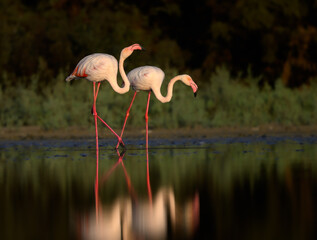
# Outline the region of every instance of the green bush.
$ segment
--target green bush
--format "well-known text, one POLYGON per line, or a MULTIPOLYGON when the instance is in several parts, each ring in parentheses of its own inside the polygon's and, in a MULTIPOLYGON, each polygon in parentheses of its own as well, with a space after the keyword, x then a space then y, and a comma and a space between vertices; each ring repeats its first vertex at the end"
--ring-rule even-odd
MULTIPOLYGON (((174 128, 185 127, 256 126, 266 124, 295 125, 312 125, 317 123, 317 98, 316 94, 317 84, 313 83, 309 86, 291 90, 283 85, 279 79, 274 89, 266 85, 260 89, 257 84, 260 79, 255 79, 249 74, 246 78, 239 77, 233 78, 225 67, 220 67, 210 78, 201 85, 199 79, 195 79, 199 87, 198 96, 194 98, 191 89, 180 82, 175 84, 171 102, 163 104, 156 99, 154 94, 151 95, 149 114, 149 128, 174 128)), ((0 89, 0 123, 2 127, 39 126, 45 129, 55 129, 73 126, 93 126, 94 121, 91 112, 93 100, 93 84, 85 80, 75 80, 69 83, 65 82, 66 73, 60 72, 54 80, 54 84, 43 84, 44 79, 40 79, 40 74, 31 75, 28 85, 14 85, 14 79, 4 73, 1 80, 0 89)), ((97 102, 97 112, 112 128, 121 128, 123 123, 125 114, 133 95, 133 91, 123 95, 115 93, 106 81, 101 84, 97 102)), ((145 124, 144 118, 147 98, 147 93, 141 92, 137 94, 126 127, 143 128, 145 124)), ((175 70, 170 69, 166 71, 166 77, 162 87, 162 94, 165 95, 169 79, 178 74, 175 70)))

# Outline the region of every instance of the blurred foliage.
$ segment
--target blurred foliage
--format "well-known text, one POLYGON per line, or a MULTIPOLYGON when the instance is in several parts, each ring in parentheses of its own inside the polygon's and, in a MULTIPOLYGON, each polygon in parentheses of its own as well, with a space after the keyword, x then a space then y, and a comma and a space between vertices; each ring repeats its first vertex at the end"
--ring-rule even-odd
POLYGON ((0 4, 0 69, 8 75, 12 84, 29 84, 31 75, 40 73, 39 87, 49 84, 55 84, 54 80, 61 70, 67 76, 81 58, 93 52, 106 52, 118 57, 122 48, 136 42, 148 49, 147 53, 136 54, 126 63, 127 67, 147 64, 160 66, 164 69, 173 68, 192 74, 202 82, 219 66, 226 65, 231 74, 247 73, 249 68, 254 76, 262 76, 260 84, 268 83, 274 87, 276 79, 282 77, 285 86, 296 87, 311 83, 317 72, 317 20, 315 16, 317 5, 315 0, 270 0, 266 1, 250 0, 229 1, 199 0, 193 4, 189 1, 179 0, 171 2, 167 0, 157 1, 125 0, 121 1, 73 0, 2 0, 0 4))
MULTIPOLYGON (((150 127, 173 127, 218 126, 231 125, 236 126, 272 123, 287 124, 316 124, 317 119, 316 100, 314 93, 316 89, 317 57, 317 19, 315 15, 317 4, 314 0, 271 0, 267 1, 247 0, 231 1, 199 0, 194 3, 182 0, 174 1, 141 1, 53 0, 49 1, 33 0, 1 0, 0 5, 0 73, 0 126, 14 126, 39 125, 47 129, 64 127, 72 125, 83 126, 93 121, 89 114, 92 96, 86 89, 91 87, 87 81, 77 81, 69 85, 64 82, 65 77, 70 73, 81 58, 93 52, 106 52, 118 58, 122 48, 133 43, 141 43, 148 51, 135 53, 124 63, 128 73, 132 68, 142 65, 155 65, 161 67, 166 73, 167 78, 184 73, 190 74, 200 87, 198 98, 193 100, 185 86, 177 84, 172 102, 168 104, 161 104, 152 98, 150 127)), ((110 90, 107 83, 103 83, 101 92, 105 92, 98 97, 98 112, 115 128, 120 128, 124 115, 132 94, 119 95, 110 90)), ((130 126, 139 127, 144 126, 145 94, 139 93, 129 121, 130 126)), ((166 80, 162 92, 166 89, 166 80)))
MULTIPOLYGON (((152 94, 149 112, 149 128, 203 127, 228 126, 256 126, 266 124, 293 125, 312 125, 317 124, 317 82, 312 82, 311 86, 305 86, 299 89, 290 89, 283 84, 281 79, 276 82, 274 91, 267 83, 261 89, 256 85, 260 78, 253 77, 250 71, 245 78, 241 75, 237 77, 231 76, 228 70, 224 67, 219 67, 208 81, 200 85, 197 97, 194 97, 191 89, 180 82, 175 83, 172 101, 163 105, 152 94)), ((39 74, 32 75, 30 84, 26 88, 20 85, 12 86, 7 86, 8 77, 3 74, 0 89, 0 126, 4 127, 27 126, 40 126, 46 129, 64 128, 70 126, 94 126, 93 117, 90 112, 92 107, 93 91, 93 86, 91 82, 84 80, 75 80, 70 83, 64 83, 65 76, 61 71, 54 80, 54 86, 49 85, 40 89, 40 93, 36 93, 40 79, 39 74)), ((97 112, 110 126, 116 129, 121 129, 126 111, 133 95, 133 91, 123 95, 115 93, 106 81, 101 86, 97 101, 97 112)), ((141 91, 136 97, 127 124, 127 128, 144 128, 144 117, 147 97, 147 93, 141 91)), ((169 79, 178 74, 176 70, 168 70, 165 77, 169 79)), ((166 94, 168 80, 164 80, 161 93, 166 94)))

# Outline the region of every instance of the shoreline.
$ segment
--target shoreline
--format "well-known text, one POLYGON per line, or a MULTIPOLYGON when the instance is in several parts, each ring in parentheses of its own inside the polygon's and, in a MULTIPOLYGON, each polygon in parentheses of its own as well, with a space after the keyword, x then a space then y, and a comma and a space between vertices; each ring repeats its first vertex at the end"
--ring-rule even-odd
MULTIPOLYGON (((317 126, 289 126, 267 125, 266 126, 250 127, 226 127, 204 128, 195 128, 165 129, 149 129, 149 138, 167 138, 171 139, 188 138, 202 138, 225 137, 265 136, 317 136, 317 126)), ((45 130, 40 127, 34 126, 27 126, 29 127, 7 128, 0 128, 0 140, 17 140, 40 139, 72 139, 95 138, 95 133, 94 128, 70 127, 63 129, 49 130, 45 130)), ((124 134, 124 139, 145 139, 145 128, 135 129, 131 129, 127 128, 124 134)), ((99 127, 99 137, 106 139, 115 138, 107 128, 99 127)), ((120 133, 120 129, 113 129, 118 133, 120 133)))

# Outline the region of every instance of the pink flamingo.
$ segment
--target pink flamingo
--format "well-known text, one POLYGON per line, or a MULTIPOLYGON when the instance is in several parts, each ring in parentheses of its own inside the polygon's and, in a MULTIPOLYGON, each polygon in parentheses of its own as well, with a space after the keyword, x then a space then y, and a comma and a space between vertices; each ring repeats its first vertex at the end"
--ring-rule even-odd
POLYGON ((118 143, 124 147, 125 147, 121 137, 119 137, 105 121, 97 114, 96 107, 96 101, 101 81, 107 80, 110 84, 114 91, 121 94, 128 92, 130 87, 130 83, 126 75, 124 68, 124 63, 125 59, 131 55, 134 50, 144 50, 139 44, 134 44, 130 46, 125 48, 121 52, 119 63, 119 70, 124 83, 124 87, 120 88, 117 82, 118 63, 117 59, 111 55, 107 54, 99 53, 92 54, 85 57, 79 62, 71 75, 66 78, 66 81, 70 81, 74 79, 78 79, 84 78, 88 80, 93 82, 93 91, 94 97, 92 111, 95 121, 96 143, 97 164, 98 162, 98 151, 99 153, 98 144, 98 137, 97 118, 105 125, 109 128, 109 129, 118 139, 118 143), (98 85, 96 90, 96 82, 98 85))
MULTIPOLYGON (((170 101, 172 97, 174 84, 179 80, 183 82, 186 85, 191 87, 194 93, 194 96, 196 96, 198 88, 196 84, 189 75, 185 74, 181 75, 178 75, 171 79, 168 85, 167 94, 164 98, 161 93, 161 86, 165 76, 164 72, 160 68, 153 66, 143 66, 134 69, 128 73, 128 79, 132 87, 135 91, 134 95, 131 102, 126 114, 125 119, 121 133, 120 138, 122 138, 127 119, 134 100, 136 95, 138 91, 148 91, 148 97, 146 111, 145 115, 146 125, 146 148, 148 148, 148 114, 149 106, 151 91, 153 91, 156 97, 160 102, 165 103, 170 101)), ((120 143, 119 141, 116 147, 118 149, 120 143)))

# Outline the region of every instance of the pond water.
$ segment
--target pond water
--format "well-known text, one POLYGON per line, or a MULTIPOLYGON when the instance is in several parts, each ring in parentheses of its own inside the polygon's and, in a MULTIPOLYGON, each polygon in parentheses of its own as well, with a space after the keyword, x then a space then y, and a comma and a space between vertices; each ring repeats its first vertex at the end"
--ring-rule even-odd
POLYGON ((100 157, 97 169, 94 139, 64 140, 0 141, 0 239, 317 239, 317 166, 317 137, 261 137, 197 139, 166 140, 162 139, 150 140, 150 149, 145 151, 144 141, 130 140, 124 141, 129 148, 124 152, 113 151, 116 142, 108 140, 100 140, 100 157))

